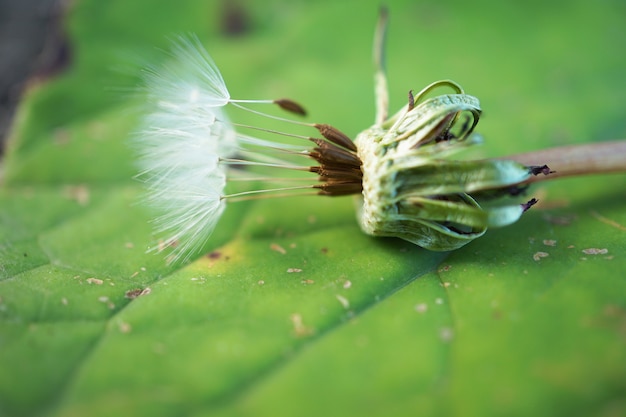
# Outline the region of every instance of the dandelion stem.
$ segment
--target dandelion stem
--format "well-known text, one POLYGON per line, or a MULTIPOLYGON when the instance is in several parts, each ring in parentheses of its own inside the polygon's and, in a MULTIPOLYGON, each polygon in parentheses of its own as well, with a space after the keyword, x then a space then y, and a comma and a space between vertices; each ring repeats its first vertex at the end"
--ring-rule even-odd
POLYGON ((548 175, 538 175, 530 178, 522 183, 531 183, 565 177, 582 175, 626 172, 626 140, 614 141, 557 147, 499 158, 513 160, 528 166, 539 166, 545 164, 554 172, 548 175))

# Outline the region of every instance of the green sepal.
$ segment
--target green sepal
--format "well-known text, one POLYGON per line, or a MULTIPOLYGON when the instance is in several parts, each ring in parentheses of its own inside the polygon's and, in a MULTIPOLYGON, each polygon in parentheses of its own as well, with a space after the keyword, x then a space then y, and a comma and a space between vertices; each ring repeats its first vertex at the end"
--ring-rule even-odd
POLYGON ((475 191, 496 189, 506 187, 523 182, 531 176, 527 167, 514 161, 506 160, 458 161, 416 159, 408 156, 395 159, 393 169, 388 169, 388 175, 393 176, 396 187, 396 196, 397 200, 413 196, 445 195, 459 193, 470 193, 475 191))

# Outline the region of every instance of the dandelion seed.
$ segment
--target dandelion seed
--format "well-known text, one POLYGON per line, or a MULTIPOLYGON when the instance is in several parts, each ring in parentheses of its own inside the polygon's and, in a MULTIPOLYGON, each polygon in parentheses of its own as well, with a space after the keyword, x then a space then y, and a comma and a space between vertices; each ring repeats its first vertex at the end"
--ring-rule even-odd
POLYGON ((204 245, 222 215, 227 201, 242 201, 271 195, 276 197, 297 194, 319 194, 332 196, 359 193, 361 189, 361 164, 351 140, 337 129, 325 124, 305 123, 263 113, 247 106, 257 104, 271 104, 301 116, 305 111, 300 105, 288 99, 268 100, 232 100, 218 68, 196 38, 177 38, 172 49, 172 61, 159 68, 148 69, 145 90, 150 107, 144 121, 145 126, 135 141, 139 156, 140 178, 147 186, 147 202, 161 213, 154 221, 155 234, 164 237, 156 250, 174 247, 172 260, 185 259, 204 245), (307 137, 273 130, 233 123, 228 119, 223 110, 226 105, 283 123, 304 125, 314 129, 321 137, 307 137), (226 191, 227 182, 252 183, 264 180, 272 186, 267 189, 252 189, 230 193, 226 191), (288 144, 255 137, 244 131, 265 131, 300 142, 295 144, 288 144), (286 170, 309 173, 309 177, 290 177, 279 172, 286 170), (267 177, 252 168, 272 169, 273 174, 267 177))
POLYGON ((458 161, 447 158, 453 153, 480 142, 480 138, 473 132, 481 113, 479 102, 452 80, 434 82, 417 93, 410 90, 408 104, 387 119, 387 84, 382 62, 385 21, 384 15, 379 24, 375 41, 377 112, 375 124, 357 136, 354 141, 335 127, 280 117, 257 110, 255 106, 270 105, 299 116, 306 114, 303 107, 289 99, 256 100, 232 98, 216 65, 196 37, 174 39, 170 61, 160 67, 146 69, 145 92, 149 107, 140 133, 134 142, 138 150, 139 178, 147 187, 146 202, 160 212, 154 221, 155 234, 162 238, 155 250, 172 249, 170 260, 187 260, 203 247, 225 209, 226 203, 262 198, 301 195, 343 196, 356 195, 359 200, 357 215, 362 231, 373 236, 396 236, 428 249, 444 251, 457 248, 484 234, 488 226, 503 226, 515 221, 536 202, 484 208, 477 201, 506 194, 517 195, 524 189, 520 185, 531 176, 551 173, 547 166, 527 166, 506 160, 458 161), (279 127, 268 128, 232 122, 225 114, 226 107, 258 116, 261 121, 271 120, 278 126, 304 126, 311 129, 311 136, 291 134, 279 127), (442 88, 452 89, 452 93, 431 96, 433 92, 442 88), (261 132, 275 139, 255 137, 254 132, 261 132), (259 181, 266 183, 267 188, 254 188, 259 181))

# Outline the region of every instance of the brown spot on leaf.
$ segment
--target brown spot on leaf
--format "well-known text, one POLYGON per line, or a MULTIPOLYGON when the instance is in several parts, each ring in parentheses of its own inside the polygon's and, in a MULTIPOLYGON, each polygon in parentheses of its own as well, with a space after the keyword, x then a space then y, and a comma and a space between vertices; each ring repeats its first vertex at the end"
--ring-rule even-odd
POLYGON ((222 257, 222 253, 218 251, 214 251, 209 253, 205 256, 209 259, 213 260, 217 260, 221 258, 222 257))
POLYGON ((151 293, 151 287, 147 287, 143 289, 142 288, 138 288, 126 291, 125 296, 125 298, 130 299, 134 299, 141 296, 147 295, 151 293))

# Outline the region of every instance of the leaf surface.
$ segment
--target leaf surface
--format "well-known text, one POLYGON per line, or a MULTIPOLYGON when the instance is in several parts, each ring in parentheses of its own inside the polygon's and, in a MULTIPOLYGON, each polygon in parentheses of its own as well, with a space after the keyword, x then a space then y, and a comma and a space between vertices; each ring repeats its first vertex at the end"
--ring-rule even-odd
MULTIPOLYGON (((534 187, 531 192, 541 202, 513 226, 488 232, 486 236, 449 255, 429 252, 395 239, 372 239, 358 231, 351 198, 291 198, 231 204, 201 256, 188 265, 167 266, 164 256, 144 253, 152 243, 148 212, 140 204, 128 139, 137 123, 138 106, 132 92, 139 80, 138 64, 159 62, 169 34, 197 32, 221 69, 233 96, 240 98, 290 97, 305 103, 312 121, 333 124, 353 137, 374 119, 370 50, 378 2, 280 2, 249 4, 239 11, 249 26, 240 36, 227 35, 222 28, 224 7, 197 1, 167 3, 82 1, 73 6, 66 21, 76 58, 69 72, 28 92, 22 104, 5 160, 4 182, 0 196, 0 414, 9 416, 342 415, 620 415, 626 412, 626 301, 625 186, 623 175, 564 180, 534 187)), ((618 2, 532 2, 519 5, 493 2, 418 4, 407 1, 392 5, 388 55, 392 111, 406 103, 406 93, 437 79, 452 78, 481 99, 485 116, 477 128, 487 139, 479 157, 496 156, 563 144, 624 138, 624 54, 624 6, 618 2)))

